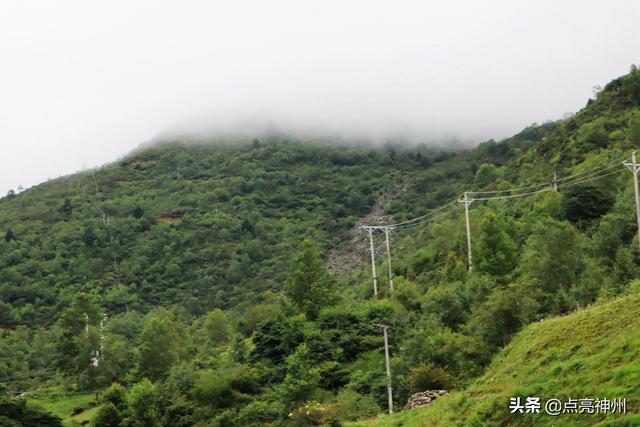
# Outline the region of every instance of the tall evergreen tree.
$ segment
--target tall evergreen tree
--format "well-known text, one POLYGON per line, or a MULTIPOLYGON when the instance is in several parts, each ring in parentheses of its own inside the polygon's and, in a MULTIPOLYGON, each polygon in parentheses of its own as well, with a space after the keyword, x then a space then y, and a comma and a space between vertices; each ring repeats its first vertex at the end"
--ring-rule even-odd
POLYGON ((163 378, 167 374, 169 370, 178 360, 178 334, 171 318, 168 313, 163 310, 157 310, 146 316, 140 338, 140 342, 137 359, 139 372, 141 376, 153 380, 157 380, 163 378))
POLYGON ((66 198, 63 204, 60 208, 59 210, 62 215, 67 219, 69 219, 70 218, 73 211, 73 207, 69 198, 66 198))
POLYGON ((336 280, 327 272, 322 259, 317 249, 310 240, 305 239, 302 244, 301 250, 293 262, 291 270, 284 288, 287 295, 298 307, 302 311, 311 319, 316 318, 321 308, 329 304, 333 301, 332 291, 336 280))
POLYGON ((478 267, 480 271, 493 275, 500 276, 510 273, 514 268, 516 264, 516 244, 506 231, 507 225, 503 219, 499 217, 493 212, 489 212, 484 216, 478 242, 475 249, 478 267))

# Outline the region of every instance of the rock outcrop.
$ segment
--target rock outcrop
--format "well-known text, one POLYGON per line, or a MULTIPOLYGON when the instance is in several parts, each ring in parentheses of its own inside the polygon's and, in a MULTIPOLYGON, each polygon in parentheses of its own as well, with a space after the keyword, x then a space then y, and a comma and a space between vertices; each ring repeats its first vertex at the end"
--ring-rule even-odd
POLYGON ((409 410, 415 408, 420 408, 429 406, 434 400, 441 396, 448 395, 448 392, 445 390, 427 390, 429 391, 420 392, 413 394, 409 399, 407 403, 402 410, 404 411, 409 410))

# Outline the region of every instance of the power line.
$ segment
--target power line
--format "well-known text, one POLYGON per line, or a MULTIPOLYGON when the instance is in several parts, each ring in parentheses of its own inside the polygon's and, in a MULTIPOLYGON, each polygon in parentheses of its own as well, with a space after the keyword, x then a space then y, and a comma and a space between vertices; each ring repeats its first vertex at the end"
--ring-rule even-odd
POLYGON ((576 185, 579 185, 583 183, 606 177, 607 176, 613 175, 620 172, 622 170, 616 170, 605 174, 580 181, 576 181, 568 183, 558 185, 558 188, 564 188, 576 185))
POLYGON ((429 223, 434 222, 439 219, 449 215, 457 210, 455 209, 449 209, 449 210, 429 219, 415 223, 408 224, 400 226, 396 226, 393 228, 397 229, 401 229, 400 230, 409 228, 429 223))
POLYGON ((628 154, 624 156, 625 157, 615 159, 599 166, 586 171, 579 172, 575 174, 564 177, 558 179, 558 181, 562 181, 571 179, 578 176, 581 176, 602 168, 611 164, 615 164, 617 167, 622 162, 629 159, 630 154, 628 154))
POLYGON ((525 193, 502 196, 485 197, 475 198, 470 199, 470 200, 475 201, 484 201, 502 199, 507 199, 527 196, 544 192, 552 190, 552 188, 546 188, 539 190, 525 193))
POLYGON ((625 157, 613 160, 596 167, 564 177, 555 179, 551 181, 534 184, 529 186, 509 189, 505 190, 477 191, 469 191, 468 194, 494 194, 507 193, 532 189, 544 186, 550 186, 556 183, 569 180, 586 175, 593 175, 618 166, 620 162, 627 160, 629 156, 625 156, 625 157))
POLYGON ((55 377, 55 373, 51 375, 41 376, 32 376, 7 380, 4 379, 0 380, 0 383, 17 383, 30 381, 35 380, 40 380, 49 379, 55 377))
MULTIPOLYGON (((578 183, 587 182, 586 178, 597 179, 608 175, 598 175, 603 172, 618 167, 619 163, 629 157, 625 156, 624 158, 612 160, 597 167, 561 178, 557 178, 552 181, 535 184, 530 186, 513 188, 505 190, 481 191, 470 191, 466 193, 470 195, 483 194, 494 194, 509 193, 549 186, 553 186, 553 188, 563 188, 575 183, 577 185, 578 183), (564 181, 572 181, 570 182, 562 182, 564 181)), ((451 200, 427 213, 411 219, 396 223, 386 224, 387 226, 397 228, 404 226, 408 226, 424 218, 428 218, 434 215, 448 206, 455 203, 455 200, 451 200)), ((532 195, 548 191, 552 188, 540 188, 542 189, 523 193, 489 197, 471 197, 471 201, 483 201, 497 199, 507 199, 532 195)), ((419 222, 420 224, 430 222, 430 221, 419 222)))
MULTIPOLYGON (((605 177, 611 175, 615 174, 620 172, 620 170, 614 170, 614 171, 599 175, 591 175, 579 180, 569 182, 562 184, 558 184, 557 187, 559 189, 581 184, 587 182, 605 177)), ((472 199, 475 201, 483 201, 501 199, 507 199, 527 196, 553 190, 553 188, 549 187, 540 190, 524 193, 503 196, 483 197, 472 199)), ((612 169, 612 167, 609 168, 605 169, 599 172, 602 172, 612 169)))
MULTIPOLYGON (((606 172, 612 169, 619 167, 620 159, 615 159, 593 168, 562 178, 558 179, 555 171, 553 181, 524 187, 514 188, 506 190, 501 190, 481 192, 464 192, 464 199, 457 200, 463 204, 465 211, 465 217, 467 241, 468 259, 468 270, 472 271, 471 228, 470 230, 469 207, 475 201, 483 201, 518 198, 537 194, 553 190, 556 191, 560 188, 564 188, 585 183, 596 179, 600 179, 619 172, 619 170, 615 170, 611 172, 606 172), (495 194, 494 196, 482 197, 469 197, 469 194, 495 194), (522 193, 521 191, 529 189, 537 189, 535 190, 522 193), (514 194, 506 194, 520 191, 520 193, 514 194)), ((451 211, 446 211, 438 216, 436 213, 443 210, 453 202, 449 202, 426 214, 404 221, 393 224, 363 227, 369 230, 371 245, 372 269, 374 277, 374 294, 377 289, 376 285, 374 251, 372 240, 372 228, 378 228, 388 227, 395 228, 407 228, 432 222, 451 213, 451 211)), ((626 155, 622 160, 627 159, 626 155)))
POLYGON ((427 218, 437 213, 441 210, 454 203, 455 203, 455 200, 452 200, 440 206, 423 215, 404 221, 397 223, 389 224, 386 226, 397 228, 420 220, 424 218, 427 218))
POLYGON ((0 378, 0 382, 4 382, 3 381, 16 379, 27 378, 33 375, 39 375, 51 373, 55 373, 55 369, 46 369, 41 371, 32 373, 25 373, 17 375, 7 376, 0 378))
POLYGON ((333 241, 326 247, 326 251, 334 248, 345 240, 352 236, 353 236, 353 232, 351 230, 341 235, 343 236, 333 241))
POLYGON ((506 193, 531 189, 549 185, 553 184, 554 180, 550 182, 546 182, 524 187, 514 188, 509 189, 505 190, 480 191, 469 191, 466 193, 475 195, 476 194, 495 194, 506 193))

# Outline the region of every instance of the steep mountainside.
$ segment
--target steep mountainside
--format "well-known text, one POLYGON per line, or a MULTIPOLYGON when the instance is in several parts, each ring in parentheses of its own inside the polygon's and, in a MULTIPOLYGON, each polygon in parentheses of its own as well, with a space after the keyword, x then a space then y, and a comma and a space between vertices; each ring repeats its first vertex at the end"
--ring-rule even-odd
POLYGON ((147 310, 152 306, 180 304, 193 314, 201 314, 215 307, 228 307, 260 291, 280 288, 286 277, 291 255, 306 236, 325 247, 372 209, 379 192, 396 181, 446 157, 425 149, 402 150, 335 147, 315 143, 303 144, 274 138, 235 145, 208 143, 186 145, 176 142, 145 149, 98 170, 58 179, 31 189, 19 195, 0 200, 0 230, 5 238, 0 240, 0 325, 7 327, 19 324, 41 325, 51 322, 73 293, 83 291, 99 294, 108 311, 147 310))

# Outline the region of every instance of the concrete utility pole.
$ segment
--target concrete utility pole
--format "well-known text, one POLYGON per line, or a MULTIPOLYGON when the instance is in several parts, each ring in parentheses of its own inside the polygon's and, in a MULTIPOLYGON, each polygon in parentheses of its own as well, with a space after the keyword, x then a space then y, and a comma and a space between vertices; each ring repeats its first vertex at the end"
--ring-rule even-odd
POLYGON ((553 173, 553 177, 554 191, 558 192, 556 191, 558 190, 557 183, 557 177, 555 169, 553 173))
POLYGON ((634 151, 631 158, 631 163, 624 163, 631 171, 633 175, 633 179, 635 196, 636 211, 639 243, 640 243, 640 194, 639 190, 638 177, 639 165, 636 161, 636 152, 634 151))
POLYGON ((104 323, 106 322, 107 318, 106 312, 105 314, 104 312, 100 322, 100 329, 101 333, 100 338, 100 358, 104 358, 104 345, 105 341, 104 328, 104 323))
POLYGON ((390 361, 388 341, 388 332, 389 326, 380 324, 374 325, 382 330, 384 335, 385 355, 386 370, 387 378, 388 400, 388 409, 389 415, 393 413, 392 379, 391 376, 390 361))
MULTIPOLYGON (((90 366, 97 367, 97 360, 96 353, 95 349, 92 349, 90 354, 89 361, 90 366)), ((89 318, 87 313, 84 313, 83 316, 85 320, 85 333, 88 340, 89 338, 89 318)))
POLYGON ((371 261, 372 268, 373 284, 374 296, 377 296, 378 292, 376 271, 375 262, 374 246, 373 239, 373 231, 374 227, 368 226, 363 226, 364 229, 368 231, 370 243, 370 247, 371 261))
POLYGON ((474 200, 468 198, 468 193, 465 191, 463 199, 459 199, 458 201, 463 204, 465 210, 466 230, 467 241, 468 257, 468 271, 472 271, 473 266, 472 261, 471 231, 470 226, 469 211, 469 207, 474 200))
POLYGON ((389 234, 393 227, 383 227, 384 233, 385 231, 386 246, 388 262, 388 283, 390 291, 390 293, 392 293, 394 289, 392 274, 391 257, 390 243, 389 238, 389 234))
POLYGON ((388 265, 388 284, 391 294, 394 289, 392 274, 391 255, 389 233, 395 228, 391 226, 362 226, 361 228, 367 230, 369 235, 370 249, 372 269, 373 283, 374 295, 378 295, 378 285, 375 261, 375 250, 373 240, 373 231, 378 229, 384 231, 388 265))
POLYGON ((92 174, 93 180, 95 184, 96 192, 97 193, 101 192, 100 191, 98 183, 95 172, 95 169, 92 174))

